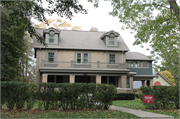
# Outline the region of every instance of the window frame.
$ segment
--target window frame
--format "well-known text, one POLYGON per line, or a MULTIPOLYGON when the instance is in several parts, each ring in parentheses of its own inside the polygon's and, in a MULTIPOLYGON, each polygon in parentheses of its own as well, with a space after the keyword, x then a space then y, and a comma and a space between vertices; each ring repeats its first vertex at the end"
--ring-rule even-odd
POLYGON ((74 60, 76 64, 89 64, 90 62, 90 52, 82 51, 75 51, 75 56, 74 60), (77 58, 77 54, 81 54, 81 62, 78 63, 77 60, 78 56, 77 58), (85 56, 83 55, 87 54, 87 58, 85 58, 85 56), (87 62, 84 61, 87 60, 87 62))
POLYGON ((49 42, 50 43, 54 43, 55 41, 55 32, 51 30, 49 33, 48 43, 49 42), (53 42, 50 42, 50 39, 53 39, 53 42), (53 38, 50 38, 51 35, 53 35, 53 38))
POLYGON ((110 35, 109 38, 109 46, 115 46, 115 37, 110 35), (111 44, 112 43, 114 44, 111 44))
POLYGON ((109 64, 116 64, 116 54, 112 53, 109 53, 109 62, 108 60, 109 64), (114 55, 114 59, 111 59, 111 55, 114 55), (114 60, 114 63, 111 63, 111 60, 114 60))
POLYGON ((48 60, 49 63, 54 63, 55 55, 55 53, 54 52, 48 52, 48 60), (53 57, 49 57, 49 54, 52 53, 53 55, 53 57), (53 61, 50 61, 49 59, 52 58, 53 58, 53 61))

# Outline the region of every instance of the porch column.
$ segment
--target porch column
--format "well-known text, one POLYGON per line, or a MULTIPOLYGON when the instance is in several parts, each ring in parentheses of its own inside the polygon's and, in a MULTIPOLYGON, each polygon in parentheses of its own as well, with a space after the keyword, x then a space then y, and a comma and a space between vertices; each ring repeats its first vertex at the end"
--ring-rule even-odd
POLYGON ((126 77, 128 76, 123 75, 125 76, 121 76, 121 88, 126 88, 126 77))
POLYGON ((118 80, 118 87, 122 88, 121 87, 121 77, 119 75, 118 80))
POLYGON ((75 83, 75 75, 70 75, 70 76, 69 80, 70 78, 69 83, 75 83))
POLYGON ((96 75, 96 84, 101 84, 101 75, 96 75))
POLYGON ((130 87, 133 91, 133 77, 130 77, 130 87))
POLYGON ((151 79, 150 82, 150 86, 153 86, 153 79, 151 79))
POLYGON ((47 83, 48 74, 42 74, 42 82, 47 83))
POLYGON ((145 80, 140 81, 142 82, 142 87, 145 87, 145 80))

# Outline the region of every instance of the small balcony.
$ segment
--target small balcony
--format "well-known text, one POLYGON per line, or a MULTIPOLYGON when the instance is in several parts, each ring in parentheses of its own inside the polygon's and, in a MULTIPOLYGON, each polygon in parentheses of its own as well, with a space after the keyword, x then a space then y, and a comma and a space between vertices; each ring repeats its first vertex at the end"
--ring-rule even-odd
POLYGON ((127 69, 127 62, 123 63, 114 63, 114 64, 99 62, 101 61, 93 62, 83 63, 79 63, 72 61, 66 62, 68 61, 55 61, 51 62, 42 60, 42 67, 52 67, 67 68, 82 68, 97 69, 127 69))

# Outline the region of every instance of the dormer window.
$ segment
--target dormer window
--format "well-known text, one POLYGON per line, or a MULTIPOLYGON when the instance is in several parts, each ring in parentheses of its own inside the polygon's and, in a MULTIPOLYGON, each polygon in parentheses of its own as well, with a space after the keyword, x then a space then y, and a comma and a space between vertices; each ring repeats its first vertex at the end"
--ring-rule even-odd
POLYGON ((100 37, 103 41, 106 46, 109 47, 118 47, 118 39, 117 41, 119 34, 119 33, 112 31, 105 33, 100 37))
POLYGON ((51 31, 49 35, 49 43, 53 43, 55 39, 55 35, 53 31, 51 31))

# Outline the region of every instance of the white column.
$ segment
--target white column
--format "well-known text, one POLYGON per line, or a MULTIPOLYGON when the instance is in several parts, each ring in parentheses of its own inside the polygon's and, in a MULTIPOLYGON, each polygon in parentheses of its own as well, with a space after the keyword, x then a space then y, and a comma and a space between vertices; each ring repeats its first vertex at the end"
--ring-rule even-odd
POLYGON ((48 83, 47 82, 48 74, 42 74, 42 82, 48 83))
POLYGON ((101 75, 96 75, 96 84, 101 84, 101 75))
POLYGON ((118 76, 118 87, 121 88, 121 78, 122 77, 118 76))
POLYGON ((150 86, 153 86, 153 79, 149 80, 150 82, 150 86))
POLYGON ((133 91, 133 77, 130 77, 130 87, 133 91))
POLYGON ((69 75, 70 77, 70 82, 68 83, 75 83, 75 75, 69 75))
POLYGON ((142 87, 145 87, 145 80, 142 80, 142 87))

